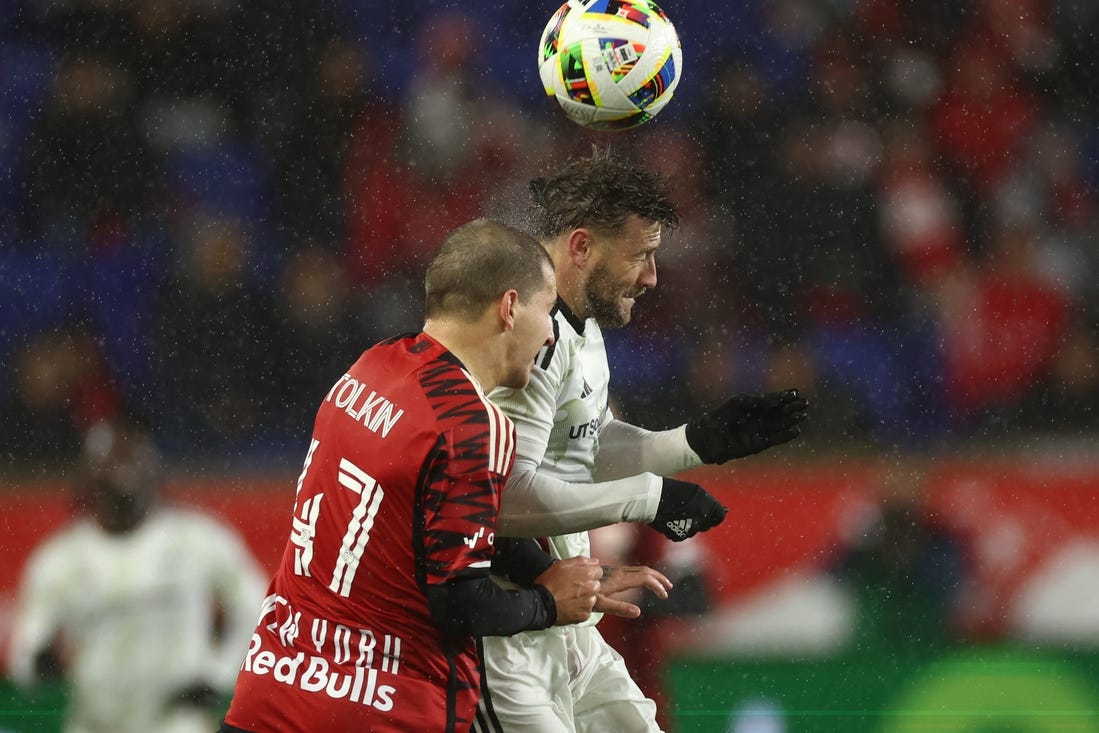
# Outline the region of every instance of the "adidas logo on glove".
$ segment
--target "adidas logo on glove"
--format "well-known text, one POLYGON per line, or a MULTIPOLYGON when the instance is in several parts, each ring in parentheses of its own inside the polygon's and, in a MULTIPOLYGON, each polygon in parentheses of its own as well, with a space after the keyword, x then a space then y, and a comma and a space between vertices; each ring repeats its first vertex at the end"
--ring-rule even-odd
POLYGON ((669 530, 681 538, 685 538, 689 536, 693 521, 692 519, 679 519, 665 523, 669 530))

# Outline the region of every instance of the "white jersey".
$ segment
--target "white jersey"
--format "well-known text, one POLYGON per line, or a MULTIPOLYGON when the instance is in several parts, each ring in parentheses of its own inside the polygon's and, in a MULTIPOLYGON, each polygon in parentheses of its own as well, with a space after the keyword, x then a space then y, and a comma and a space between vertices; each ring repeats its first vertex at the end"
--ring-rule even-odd
MULTIPOLYGON (((538 354, 528 387, 520 391, 501 389, 491 395, 515 421, 517 428, 517 462, 527 458, 544 475, 572 483, 593 484, 602 425, 611 417, 609 406, 609 372, 602 332, 594 321, 583 323, 579 331, 560 307, 554 313, 555 343, 538 354)), ((574 532, 548 538, 551 554, 559 558, 590 555, 587 532, 574 532)))
MULTIPOLYGON (((623 521, 648 522, 655 518, 664 475, 698 465, 698 456, 687 446, 684 427, 652 433, 615 419, 609 407, 609 370, 602 334, 595 320, 579 321, 560 300, 553 315, 555 343, 539 352, 529 385, 522 390, 497 389, 490 395, 512 419, 518 432, 516 460, 502 497, 497 526, 498 535, 546 538, 550 553, 560 558, 591 554, 587 530, 623 521)), ((510 637, 484 637, 481 656, 485 667, 479 711, 473 730, 478 733, 547 730, 587 733, 612 730, 658 731, 654 706, 630 678, 622 657, 605 643, 594 625, 602 614, 594 614, 586 623, 519 633, 510 637)))
POLYGON ((539 352, 528 386, 521 390, 497 389, 490 395, 515 422, 517 433, 517 458, 502 499, 497 534, 548 538, 551 554, 563 558, 589 554, 590 545, 586 530, 622 521, 649 522, 655 517, 662 484, 660 477, 699 464, 698 456, 687 446, 683 427, 671 431, 649 432, 615 419, 609 407, 609 370, 602 332, 594 320, 579 321, 560 300, 553 314, 555 342, 539 352))
POLYGON ((195 717, 196 710, 172 708, 171 698, 188 686, 203 682, 227 694, 231 689, 251 634, 266 585, 263 574, 243 543, 229 528, 207 516, 183 509, 160 508, 130 534, 110 535, 91 519, 80 519, 47 540, 31 555, 23 575, 10 648, 10 672, 14 680, 25 685, 34 681, 34 657, 59 636, 64 641, 72 699, 67 730, 71 733, 185 731, 184 719, 209 728, 217 722, 195 717), (215 609, 222 610, 222 631, 215 634, 215 609))

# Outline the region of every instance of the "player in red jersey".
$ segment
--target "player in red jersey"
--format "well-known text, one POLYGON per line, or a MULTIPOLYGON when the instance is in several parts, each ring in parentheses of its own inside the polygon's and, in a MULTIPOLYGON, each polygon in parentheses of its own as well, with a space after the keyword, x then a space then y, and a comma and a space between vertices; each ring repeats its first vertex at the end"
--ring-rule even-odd
MULTIPOLYGON (((637 608, 598 596, 622 589, 600 586, 598 561, 584 557, 554 562, 532 542, 494 540, 499 495, 512 464, 515 440, 513 423, 484 396, 496 386, 524 387, 537 350, 553 342, 550 312, 557 296, 551 261, 533 239, 495 222, 479 220, 456 229, 442 245, 426 274, 426 321, 422 332, 394 337, 371 348, 336 381, 320 405, 296 493, 290 537, 244 659, 222 730, 291 733, 311 731, 467 731, 473 717, 480 682, 474 636, 501 635, 586 620, 594 607, 636 616, 637 608), (515 586, 505 589, 489 578, 489 571, 508 575, 515 586)), ((634 574, 616 573, 666 596, 667 579, 644 567, 634 574)))

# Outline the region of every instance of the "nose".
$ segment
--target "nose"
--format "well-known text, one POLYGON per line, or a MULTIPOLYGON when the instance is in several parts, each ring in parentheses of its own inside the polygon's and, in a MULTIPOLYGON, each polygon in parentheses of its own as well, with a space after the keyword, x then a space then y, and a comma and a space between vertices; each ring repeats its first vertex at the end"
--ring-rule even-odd
POLYGON ((657 282, 657 269, 654 257, 646 260, 646 264, 641 273, 638 281, 640 285, 648 289, 656 288, 657 282))
POLYGON ((554 333, 554 322, 551 316, 548 320, 547 325, 546 337, 544 342, 544 346, 550 346, 554 344, 556 340, 554 333))

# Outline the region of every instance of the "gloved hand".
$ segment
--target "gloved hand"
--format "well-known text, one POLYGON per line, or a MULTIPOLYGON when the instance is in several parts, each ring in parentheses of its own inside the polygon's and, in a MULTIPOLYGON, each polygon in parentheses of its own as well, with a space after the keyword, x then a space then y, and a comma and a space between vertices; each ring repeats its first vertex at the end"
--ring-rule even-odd
POLYGON ((673 541, 681 541, 719 524, 726 517, 727 509, 699 485, 670 478, 663 478, 663 487, 655 518, 649 525, 673 541))
POLYGON ((686 438, 689 445, 706 464, 719 464, 734 459, 758 453, 770 447, 790 441, 800 434, 799 424, 807 417, 808 402, 794 388, 778 392, 773 392, 762 395, 737 394, 732 397, 712 412, 690 420, 686 426, 686 438))

